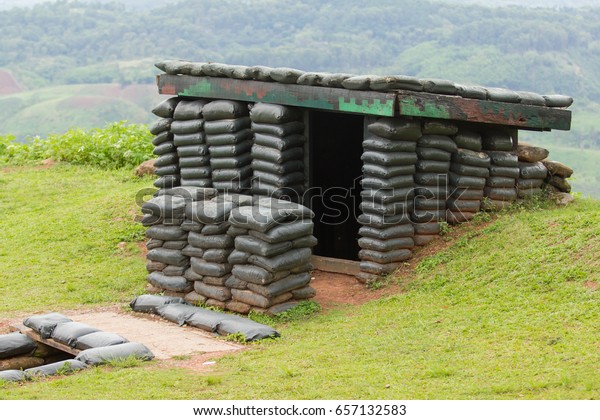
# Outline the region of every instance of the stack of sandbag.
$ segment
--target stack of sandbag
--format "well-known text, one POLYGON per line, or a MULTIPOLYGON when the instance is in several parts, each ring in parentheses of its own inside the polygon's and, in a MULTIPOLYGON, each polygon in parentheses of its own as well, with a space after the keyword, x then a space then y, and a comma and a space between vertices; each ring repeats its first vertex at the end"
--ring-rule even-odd
POLYGON ((287 196, 297 200, 304 191, 305 176, 304 171, 304 144, 306 140, 303 134, 304 126, 302 113, 296 108, 281 105, 262 103, 257 103, 252 107, 250 114, 254 136, 254 143, 252 147, 253 193, 275 197, 287 196))
POLYGON ((361 272, 356 276, 360 282, 367 282, 376 279, 379 275, 391 273, 404 261, 412 257, 413 240, 414 230, 409 217, 409 213, 413 206, 415 165, 417 161, 416 142, 421 136, 421 125, 417 122, 408 119, 388 118, 380 118, 368 125, 368 137, 363 141, 364 152, 361 158, 363 162, 363 173, 360 209, 362 213, 358 219, 362 226, 359 230, 360 239, 358 243, 361 248, 359 255, 361 272))
POLYGON ((482 204, 482 209, 487 210, 500 210, 508 207, 517 198, 516 181, 519 176, 518 160, 516 155, 512 152, 513 148, 513 143, 511 135, 507 132, 500 130, 490 130, 483 133, 483 148, 485 152, 490 158, 490 176, 487 181, 482 204))
POLYGON ((234 241, 235 249, 230 255, 229 261, 233 268, 232 274, 225 284, 229 288, 232 300, 226 307, 241 313, 246 313, 251 310, 273 314, 287 310, 297 305, 298 301, 310 298, 315 295, 315 290, 310 285, 312 266, 310 262, 312 254, 311 248, 318 243, 313 233, 312 211, 301 205, 268 197, 257 200, 253 206, 242 206, 232 210, 229 220, 237 234, 234 241))
POLYGON ((183 186, 178 188, 161 190, 162 195, 153 198, 142 205, 142 211, 144 215, 142 219, 142 224, 148 227, 146 234, 149 240, 146 245, 148 250, 147 259, 148 281, 155 291, 168 293, 183 294, 191 290, 192 284, 185 279, 184 274, 189 266, 189 257, 182 252, 188 244, 188 232, 182 228, 185 216, 186 198, 181 195, 175 195, 178 190, 188 191, 183 186))
POLYGON ((476 132, 462 129, 455 135, 454 140, 458 148, 456 152, 452 154, 449 180, 450 190, 447 202, 447 221, 452 224, 456 224, 472 220, 476 213, 480 210, 486 182, 490 175, 490 159, 488 155, 482 152, 482 139, 480 134, 476 132))
POLYGON ((457 152, 457 146, 451 136, 456 135, 457 129, 455 124, 448 122, 431 120, 423 122, 423 136, 418 139, 417 146, 418 161, 416 165, 416 172, 414 176, 415 188, 416 193, 413 213, 411 215, 415 231, 415 245, 421 246, 427 244, 439 235, 441 222, 446 220, 446 202, 448 195, 448 182, 459 183, 460 176, 449 171, 452 154, 457 152))
POLYGON ((212 171, 211 177, 213 186, 220 191, 240 192, 249 188, 252 176, 251 159, 250 153, 253 135, 250 126, 250 118, 247 104, 239 101, 221 100, 216 100, 205 105, 202 111, 205 121, 204 126, 210 157, 210 164, 212 171))
POLYGON ((571 177, 573 173, 573 169, 567 166, 562 163, 557 161, 549 160, 544 159, 542 162, 548 170, 549 176, 547 181, 551 190, 555 193, 570 193, 571 189, 571 186, 567 180, 567 179, 571 177))
POLYGON ((204 187, 208 187, 212 186, 210 159, 204 131, 204 121, 202 117, 202 108, 207 104, 207 100, 180 100, 176 107, 173 115, 174 119, 171 124, 171 131, 174 137, 173 141, 176 149, 179 160, 179 168, 182 186, 204 187))
POLYGON ((152 142, 155 147, 153 153, 158 156, 154 164, 155 168, 155 174, 160 177, 153 184, 158 188, 170 188, 180 185, 180 181, 179 160, 176 151, 176 147, 173 140, 173 133, 170 131, 173 120, 173 115, 180 98, 174 97, 165 100, 156 106, 152 111, 156 116, 161 117, 150 126, 150 131, 155 137, 152 142))
POLYGON ((519 198, 528 198, 542 193, 542 189, 548 177, 548 170, 543 162, 524 162, 518 161, 519 176, 517 182, 517 192, 519 198))

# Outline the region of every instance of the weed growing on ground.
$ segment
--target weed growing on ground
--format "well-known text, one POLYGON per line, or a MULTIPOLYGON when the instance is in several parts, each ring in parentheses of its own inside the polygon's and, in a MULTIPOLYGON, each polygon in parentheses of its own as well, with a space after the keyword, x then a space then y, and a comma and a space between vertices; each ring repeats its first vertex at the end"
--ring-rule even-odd
POLYGON ((105 361, 107 365, 112 367, 119 368, 127 368, 136 367, 142 365, 143 361, 134 355, 129 356, 124 358, 116 358, 105 361))

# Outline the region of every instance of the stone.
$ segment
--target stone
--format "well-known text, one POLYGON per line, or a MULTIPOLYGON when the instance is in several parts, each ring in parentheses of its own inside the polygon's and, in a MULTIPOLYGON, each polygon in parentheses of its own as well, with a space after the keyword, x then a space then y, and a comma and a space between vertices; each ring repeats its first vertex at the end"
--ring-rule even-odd
POLYGON ((549 183, 550 185, 555 187, 560 191, 566 193, 570 193, 571 189, 571 185, 564 178, 555 175, 550 178, 549 183))
POLYGON ((560 193, 555 193, 551 195, 551 198, 555 201, 557 205, 564 206, 574 202, 574 198, 571 194, 563 192, 558 192, 560 193))
POLYGON ((135 174, 136 176, 141 177, 149 175, 154 175, 155 166, 154 165, 156 161, 156 159, 150 159, 140 164, 135 170, 135 174))
POLYGON ((567 178, 571 177, 573 173, 573 169, 560 162, 556 161, 548 160, 543 160, 542 162, 548 170, 550 174, 559 176, 563 178, 567 178))
POLYGON ((549 152, 547 149, 526 144, 521 143, 517 145, 516 151, 519 161, 529 162, 533 163, 541 161, 549 156, 549 152))

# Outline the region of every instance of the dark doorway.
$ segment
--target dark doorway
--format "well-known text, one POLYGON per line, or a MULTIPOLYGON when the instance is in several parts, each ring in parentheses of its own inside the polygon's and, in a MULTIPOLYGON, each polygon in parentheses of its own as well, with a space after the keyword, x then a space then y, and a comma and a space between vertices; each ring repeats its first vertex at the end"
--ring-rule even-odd
POLYGON ((310 186, 309 205, 315 213, 315 235, 318 239, 318 244, 313 251, 315 255, 342 259, 357 260, 359 249, 357 241, 359 225, 358 221, 360 197, 360 179, 362 175, 362 144, 364 133, 364 117, 360 115, 312 111, 309 114, 309 174, 310 186))

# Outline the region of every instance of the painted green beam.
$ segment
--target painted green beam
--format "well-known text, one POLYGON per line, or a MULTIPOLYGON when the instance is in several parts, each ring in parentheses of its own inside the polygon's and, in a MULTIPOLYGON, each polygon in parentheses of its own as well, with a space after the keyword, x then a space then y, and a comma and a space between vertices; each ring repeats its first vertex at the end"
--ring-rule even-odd
POLYGON ((156 78, 160 94, 195 97, 227 99, 254 102, 262 102, 342 112, 382 116, 394 116, 396 112, 396 94, 390 93, 359 91, 323 87, 232 79, 228 78, 200 77, 161 74, 156 78))
POLYGON ((400 115, 444 119, 511 126, 524 129, 539 130, 548 130, 552 129, 569 130, 571 123, 571 112, 563 109, 484 100, 468 99, 457 96, 443 95, 403 91, 398 93, 398 110, 400 115))

